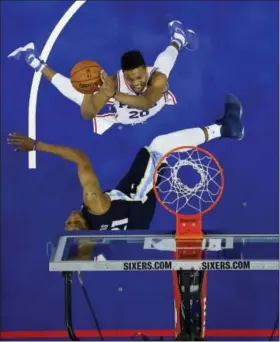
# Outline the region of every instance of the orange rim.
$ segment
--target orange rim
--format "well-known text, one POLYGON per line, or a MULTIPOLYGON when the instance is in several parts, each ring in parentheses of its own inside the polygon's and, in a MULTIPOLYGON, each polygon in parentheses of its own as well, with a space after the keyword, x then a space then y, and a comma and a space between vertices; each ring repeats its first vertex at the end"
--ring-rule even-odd
POLYGON ((220 173, 221 177, 221 183, 220 185, 221 187, 217 196, 216 200, 207 208, 200 212, 196 214, 181 214, 180 215, 188 217, 189 216, 195 217, 196 216, 201 216, 212 210, 220 200, 223 193, 224 185, 224 175, 223 170, 218 160, 208 151, 200 147, 194 146, 181 146, 171 150, 162 156, 155 166, 155 168, 153 176, 153 187, 157 200, 165 210, 176 216, 176 215, 180 214, 171 209, 165 204, 162 201, 158 193, 156 185, 156 182, 159 168, 165 159, 173 153, 184 149, 195 150, 199 151, 205 154, 212 159, 215 163, 220 173))

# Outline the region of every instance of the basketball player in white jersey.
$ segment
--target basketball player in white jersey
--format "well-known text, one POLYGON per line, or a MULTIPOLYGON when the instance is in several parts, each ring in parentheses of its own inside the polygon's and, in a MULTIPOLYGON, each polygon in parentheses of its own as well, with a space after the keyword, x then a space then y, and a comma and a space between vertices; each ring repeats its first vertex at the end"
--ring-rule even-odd
POLYGON ((169 89, 168 78, 177 58, 179 51, 184 48, 193 51, 197 46, 196 34, 191 30, 184 30, 182 23, 178 21, 173 21, 168 24, 171 36, 170 44, 164 51, 160 53, 155 62, 153 67, 147 66, 142 54, 138 51, 129 51, 124 54, 121 59, 121 69, 113 77, 108 77, 103 70, 102 77, 103 84, 99 91, 94 94, 84 95, 78 92, 72 85, 69 79, 47 66, 40 58, 36 52, 34 43, 30 43, 13 51, 8 57, 18 59, 23 55, 26 61, 35 71, 40 72, 66 97, 79 105, 81 108, 82 117, 86 120, 93 120, 93 131, 98 134, 102 134, 112 126, 117 123, 125 125, 133 125, 144 122, 158 113, 166 105, 172 105, 176 104, 176 99, 169 89))
POLYGON ((242 112, 241 104, 235 96, 229 95, 226 102, 224 117, 208 127, 187 129, 156 137, 149 146, 140 149, 131 166, 130 170, 113 190, 103 191, 89 159, 83 152, 69 147, 52 145, 34 140, 30 138, 14 133, 9 136, 8 143, 16 146, 16 151, 29 151, 33 150, 55 154, 60 157, 73 162, 77 165, 78 176, 83 190, 83 204, 81 212, 75 213, 69 218, 70 224, 66 225, 67 229, 111 230, 116 229, 124 230, 129 229, 148 229, 156 207, 156 200, 152 182, 155 166, 163 154, 179 146, 197 146, 216 138, 229 138, 240 140, 244 137, 244 128, 241 120, 242 112))

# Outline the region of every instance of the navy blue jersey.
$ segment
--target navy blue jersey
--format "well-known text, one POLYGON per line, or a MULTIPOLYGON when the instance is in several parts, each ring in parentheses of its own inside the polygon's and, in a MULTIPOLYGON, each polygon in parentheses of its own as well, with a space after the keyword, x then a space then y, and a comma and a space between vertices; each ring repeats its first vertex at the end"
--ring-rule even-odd
MULTIPOLYGON (((151 154, 146 148, 142 148, 138 153, 133 162, 129 171, 114 190, 117 190, 122 196, 111 198, 111 208, 103 215, 96 215, 92 213, 83 204, 82 213, 88 224, 90 230, 107 230, 118 229, 122 230, 133 229, 148 229, 153 216, 156 205, 156 198, 152 187, 147 187, 147 199, 143 202, 131 199, 135 193, 136 194, 139 189, 139 185, 147 177, 147 169, 148 165, 151 166, 151 154)), ((110 190, 106 193, 110 194, 110 190)), ((148 181, 151 182, 150 177, 148 181)))
POLYGON ((130 215, 130 202, 123 200, 116 200, 111 202, 111 206, 109 210, 105 214, 101 215, 95 215, 90 212, 84 205, 82 208, 82 213, 88 224, 90 229, 97 230, 110 230, 116 228, 124 230, 128 228, 129 219, 130 215))

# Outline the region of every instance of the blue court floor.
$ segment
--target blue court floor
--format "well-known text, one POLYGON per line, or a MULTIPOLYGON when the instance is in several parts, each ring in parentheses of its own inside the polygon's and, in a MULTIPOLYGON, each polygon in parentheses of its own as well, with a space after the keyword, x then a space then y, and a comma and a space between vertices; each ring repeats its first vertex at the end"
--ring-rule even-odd
MULTIPOLYGON (((44 154, 37 154, 36 169, 28 169, 28 158, 26 154, 14 154, 5 141, 9 132, 28 134, 28 126, 36 130, 38 140, 80 148, 90 156, 102 186, 107 189, 115 186, 128 169, 137 151, 158 135, 186 128, 211 124, 222 114, 225 95, 230 92, 238 96, 243 105, 246 136, 242 142, 217 140, 205 146, 220 162, 225 172, 225 188, 223 197, 217 207, 204 218, 203 226, 205 230, 221 233, 274 234, 279 233, 279 154, 278 73, 278 2, 271 1, 83 1, 58 36, 53 35, 59 31, 56 25, 73 3, 72 1, 2 1, 1 6, 1 105, 2 199, 1 203, 2 251, 2 331, 64 331, 63 283, 60 275, 48 273, 47 243, 62 233, 64 222, 72 210, 79 209, 81 202, 81 191, 74 166, 58 158, 44 154), (128 49, 140 49, 150 65, 169 42, 167 24, 171 17, 178 19, 198 33, 200 45, 196 52, 182 51, 170 76, 170 89, 175 94, 178 104, 166 108, 145 124, 131 127, 115 127, 101 136, 93 135, 91 122, 82 121, 79 108, 61 95, 44 78, 30 96, 33 79, 33 71, 22 62, 9 61, 6 56, 18 46, 34 41, 38 50, 49 54, 47 62, 53 68, 68 77, 73 65, 83 59, 97 60, 110 75, 120 67, 120 55, 128 49)), ((84 275, 102 329, 111 331, 174 329, 172 276, 167 274, 140 273, 84 275), (132 317, 129 311, 132 307, 135 312, 132 317), (121 285, 124 291, 117 291, 121 285)), ((215 331, 245 329, 271 331, 275 322, 279 300, 279 274, 275 272, 224 272, 210 272, 208 284, 207 330, 215 331)), ((74 326, 80 330, 96 330, 77 282, 74 281, 74 326)), ((175 218, 158 206, 151 227, 152 231, 174 229, 175 218)))

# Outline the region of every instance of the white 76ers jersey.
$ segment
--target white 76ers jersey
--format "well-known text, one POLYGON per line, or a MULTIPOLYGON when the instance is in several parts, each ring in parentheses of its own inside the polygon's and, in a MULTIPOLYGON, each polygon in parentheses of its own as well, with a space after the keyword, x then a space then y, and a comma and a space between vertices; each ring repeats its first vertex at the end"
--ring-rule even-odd
MULTIPOLYGON (((145 121, 154 116, 166 105, 175 105, 176 101, 175 96, 168 89, 157 102, 150 109, 146 111, 132 108, 120 102, 115 100, 114 98, 110 99, 107 105, 109 106, 109 111, 102 114, 98 114, 97 116, 93 118, 93 131, 98 134, 102 134, 116 124, 130 125, 134 125, 145 122, 145 121)), ((117 89, 121 92, 127 94, 136 96, 135 92, 132 90, 126 82, 122 70, 117 72, 117 89)), ((158 69, 155 67, 147 67, 148 77, 148 81, 153 74, 158 69)), ((146 87, 144 91, 148 88, 146 87)))
MULTIPOLYGON (((149 109, 144 111, 139 109, 132 108, 115 100, 112 106, 116 112, 116 122, 127 125, 132 124, 137 124, 145 121, 157 114, 165 105, 172 105, 176 104, 176 100, 174 96, 170 91, 166 91, 160 99, 149 109)), ((136 93, 131 89, 129 85, 124 78, 124 74, 121 69, 117 74, 117 89, 122 93, 136 96, 136 93)), ((149 81, 153 74, 153 73, 157 71, 157 68, 153 67, 147 67, 148 79, 149 81)), ((143 92, 146 92, 147 87, 144 88, 143 92)))

